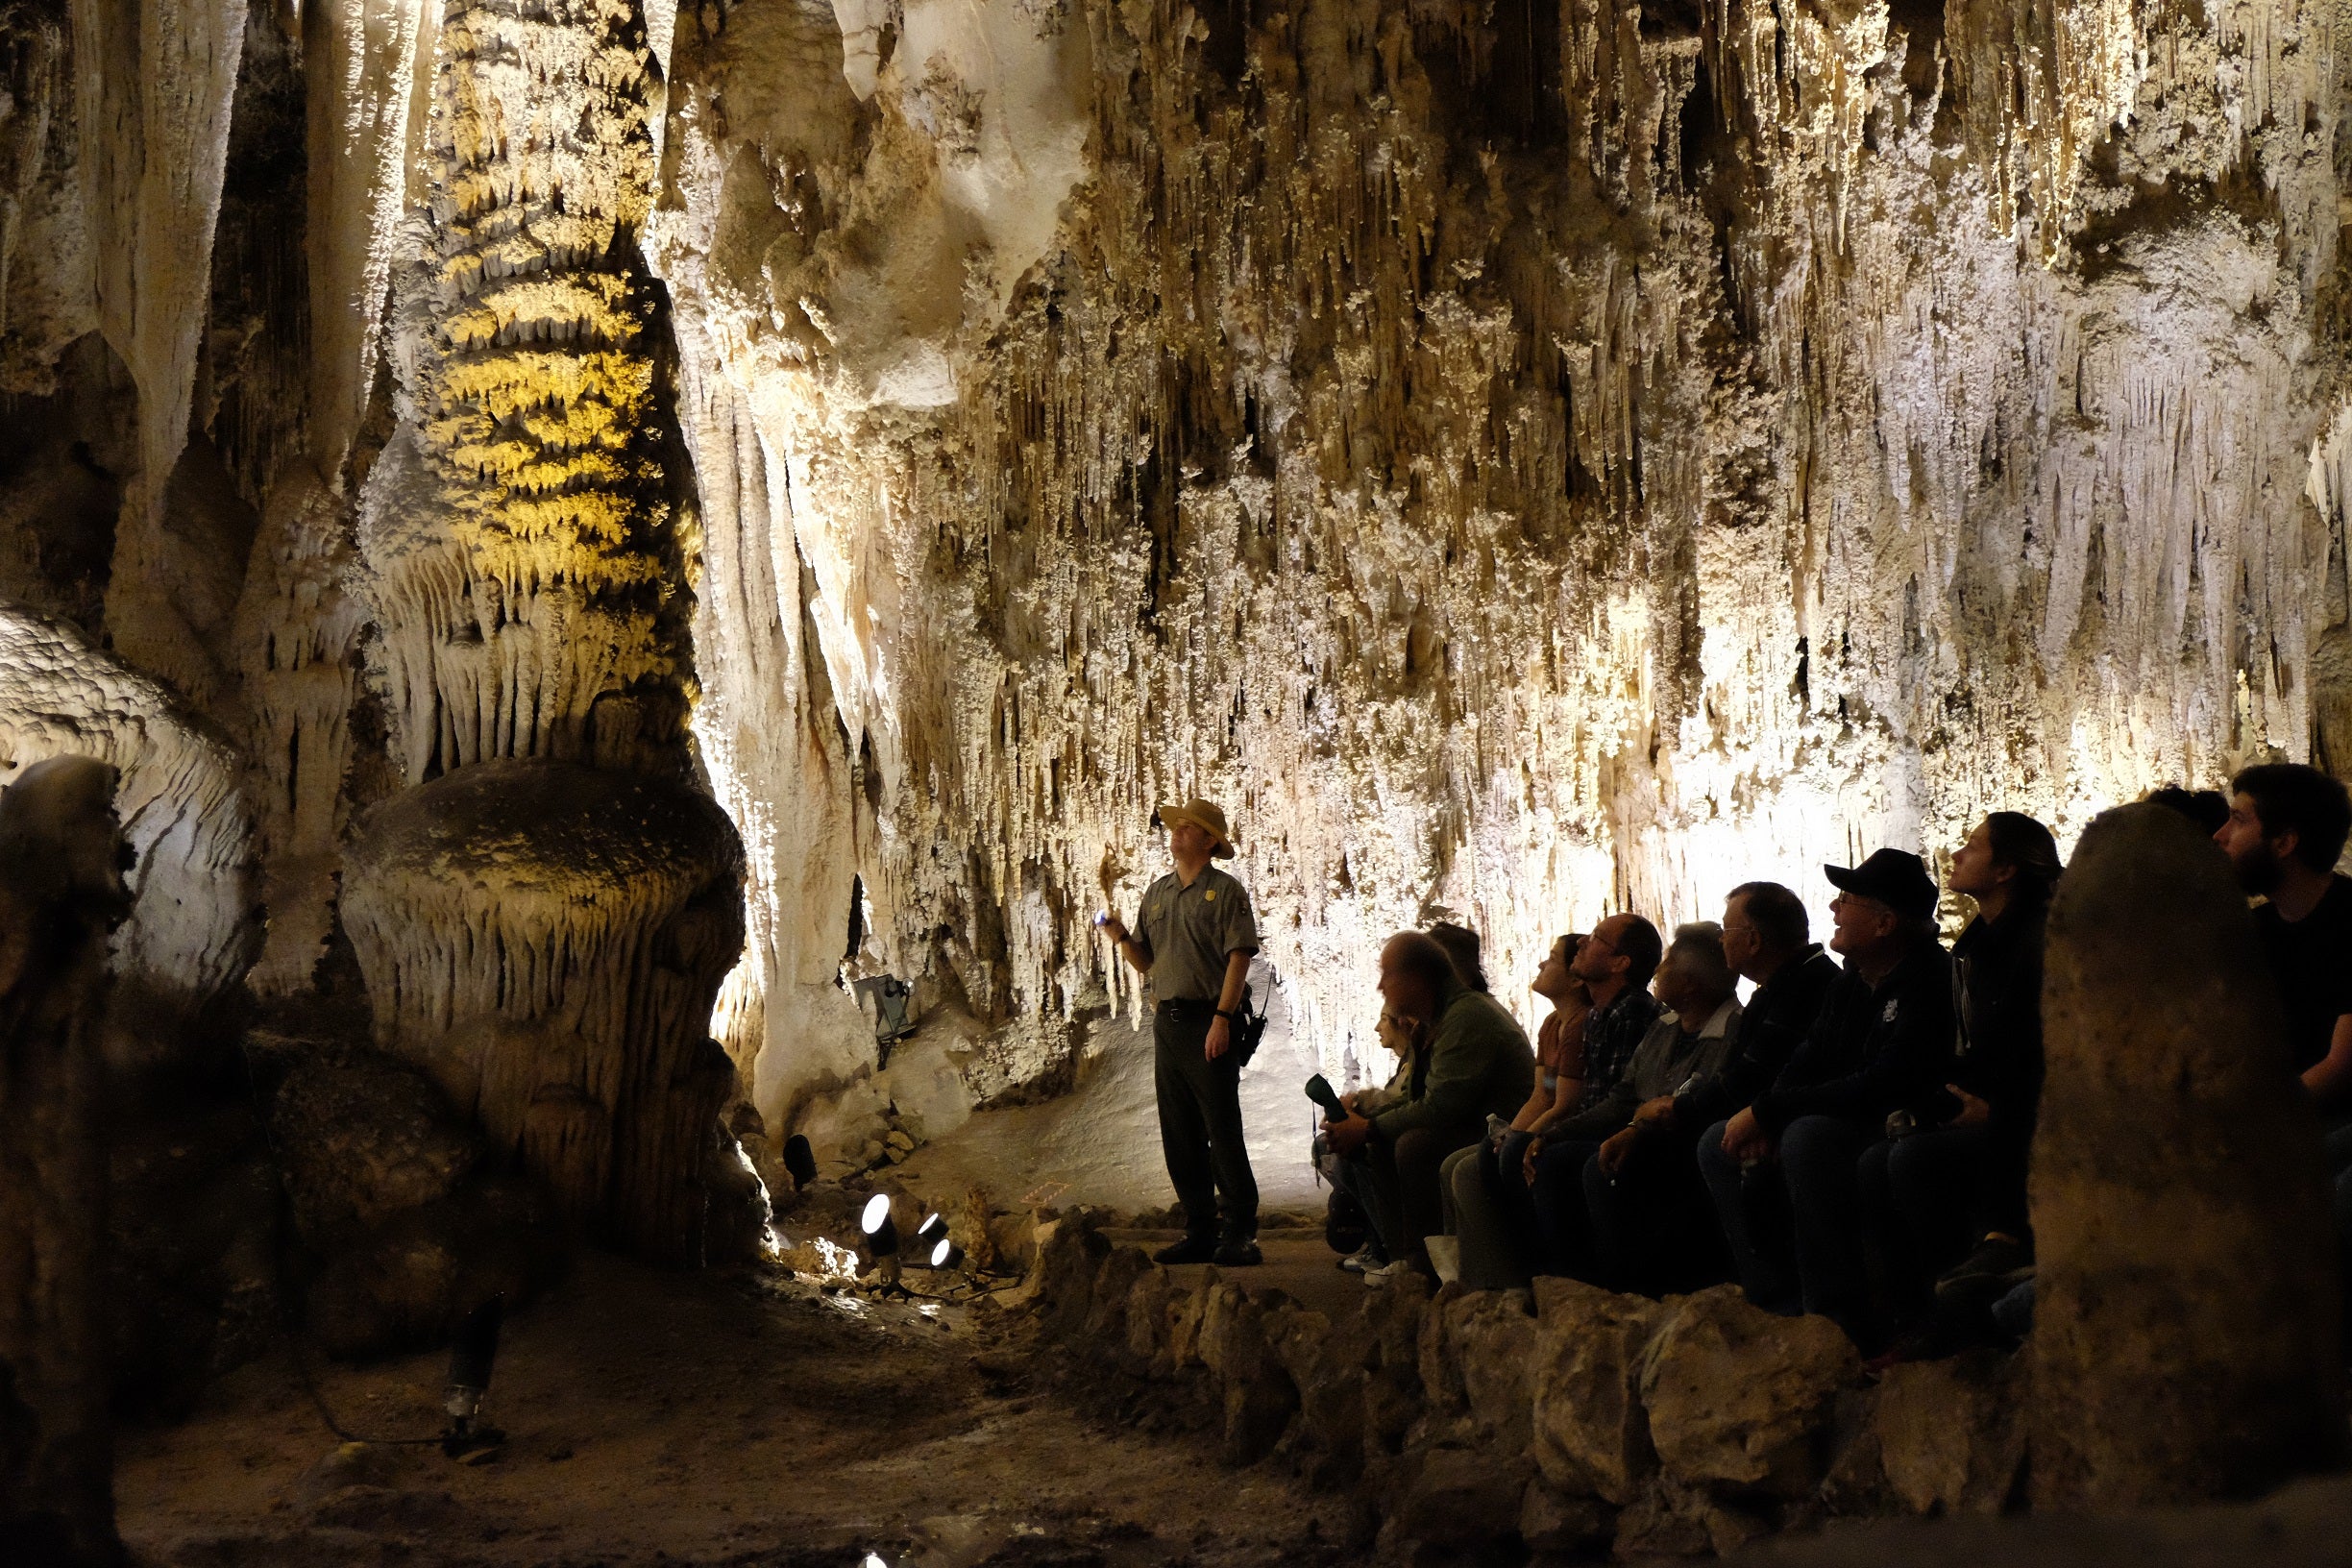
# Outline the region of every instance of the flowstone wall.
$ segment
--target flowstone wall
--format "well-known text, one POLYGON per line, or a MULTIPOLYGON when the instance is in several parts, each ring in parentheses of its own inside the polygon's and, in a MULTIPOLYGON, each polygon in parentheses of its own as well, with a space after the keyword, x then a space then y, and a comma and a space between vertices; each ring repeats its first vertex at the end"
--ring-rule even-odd
POLYGON ((1232 812, 1269 952, 1327 1065, 1372 1053, 1369 958, 1384 931, 1448 912, 1479 928, 1512 992, 1556 933, 1621 905, 1690 919, 1753 874, 1824 894, 1817 868, 1884 843, 1942 851, 1990 805, 2035 811, 2069 838, 2104 804, 2271 751, 2342 761, 2343 535, 2335 12, 2321 7, 1284 4, 744 4, 680 12, 654 258, 672 287, 703 450, 723 449, 726 525, 769 569, 702 606, 704 756, 732 809, 825 846, 766 887, 732 1037, 772 1112, 871 1049, 818 1024, 857 877, 881 962, 1013 1032, 972 1069, 1014 1080, 1050 1070, 1068 1018, 1135 995, 1086 920, 1163 870, 1150 806, 1199 792, 1232 812))
POLYGON ((2070 840, 2098 806, 2273 751, 2352 770, 2352 642, 2343 552, 2352 404, 2341 393, 2338 12, 2304 0, 1700 6, 1664 0, 757 0, 517 8, 355 0, 292 8, 0 0, 0 373, 15 440, 0 448, 0 594, 159 691, 253 824, 234 857, 268 918, 250 990, 279 1005, 354 981, 340 902, 351 838, 398 794, 480 763, 551 757, 707 788, 744 840, 747 946, 711 1021, 771 1121, 870 1076, 881 1053, 845 981, 894 972, 956 1022, 960 1069, 980 1100, 1066 1085, 1089 1017, 1140 1000, 1087 923, 1162 869, 1151 804, 1200 792, 1227 806, 1296 1028, 1329 1068, 1374 1071, 1368 957, 1385 930, 1445 913, 1479 927, 1512 994, 1553 936, 1620 904, 1687 919, 1751 874, 1821 892, 1817 867, 1884 843, 1942 850, 1989 804, 2035 810, 2070 840))

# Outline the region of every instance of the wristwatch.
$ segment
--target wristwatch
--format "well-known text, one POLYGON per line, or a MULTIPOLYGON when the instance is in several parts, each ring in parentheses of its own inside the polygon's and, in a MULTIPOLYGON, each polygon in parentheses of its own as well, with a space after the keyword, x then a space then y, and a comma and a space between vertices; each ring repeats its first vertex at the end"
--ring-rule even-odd
POLYGON ((1230 1022, 1237 1021, 1237 1015, 1232 1011, 1220 1009, 1214 1011, 1213 1017, 1225 1019, 1230 1022))

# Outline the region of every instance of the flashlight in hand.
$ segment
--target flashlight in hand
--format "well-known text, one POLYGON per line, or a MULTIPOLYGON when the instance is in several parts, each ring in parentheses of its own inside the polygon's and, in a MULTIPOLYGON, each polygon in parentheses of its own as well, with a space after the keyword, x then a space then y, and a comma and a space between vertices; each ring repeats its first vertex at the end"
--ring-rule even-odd
POLYGON ((1337 1093, 1321 1073, 1316 1073, 1305 1084, 1305 1092, 1310 1099, 1324 1110, 1329 1120, 1335 1122, 1348 1120, 1351 1114, 1337 1093))

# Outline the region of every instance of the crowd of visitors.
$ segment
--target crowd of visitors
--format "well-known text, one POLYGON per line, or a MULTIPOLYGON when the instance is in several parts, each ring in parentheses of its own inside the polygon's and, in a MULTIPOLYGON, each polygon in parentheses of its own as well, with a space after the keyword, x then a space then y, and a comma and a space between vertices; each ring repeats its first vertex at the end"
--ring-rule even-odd
MULTIPOLYGON (((1731 1279, 1762 1308, 1831 1316, 1874 1356, 1934 1355, 2028 1323, 2034 1258, 2026 1176, 2043 1080, 2042 983, 2045 918, 2064 869, 2051 832, 2030 817, 2002 810, 1986 817, 1950 855, 1948 887, 1972 912, 1948 949, 1938 933, 1939 888, 1920 855, 1882 847, 1853 867, 1825 867, 1833 923, 1825 953, 1797 891, 1761 880, 1732 890, 1717 921, 1680 925, 1667 942, 1649 919, 1627 911, 1556 941, 1531 985, 1551 1008, 1533 1044, 1488 991, 1475 934, 1456 925, 1396 935, 1381 953, 1382 1033, 1403 1063, 1392 1085, 1349 1095, 1323 1126, 1325 1167, 1369 1216, 1371 1240, 1342 1263, 1376 1284, 1420 1270, 1496 1289, 1553 1273, 1654 1295, 1731 1279)), ((2167 789, 2150 796, 2213 836, 2249 897, 2284 1008, 2290 1058, 2326 1130, 2339 1225, 2352 1258, 2352 882, 2334 870, 2352 824, 2345 787, 2308 766, 2249 767, 2222 793, 2167 789)))

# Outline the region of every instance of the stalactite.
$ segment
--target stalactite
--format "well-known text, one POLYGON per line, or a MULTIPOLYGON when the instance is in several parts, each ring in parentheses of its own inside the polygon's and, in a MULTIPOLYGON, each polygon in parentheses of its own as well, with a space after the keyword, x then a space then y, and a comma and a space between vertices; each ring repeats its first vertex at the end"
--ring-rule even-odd
MULTIPOLYGON (((1198 789, 1227 804, 1295 1017, 1335 1066, 1368 1045, 1365 958, 1384 931, 1445 908, 1485 930, 1493 973, 1525 973, 1557 932, 1626 901, 1664 919, 1706 916, 1734 880, 1769 874, 1822 897, 1818 866, 1884 841, 1937 850, 1993 804, 2037 810, 2070 837, 2095 809, 2170 777, 2208 781, 2239 757, 2308 747, 2321 575, 2297 500, 2325 407, 2314 293, 2334 257, 2334 20, 2295 1, 2221 15, 2185 8, 1702 7, 1681 20, 1602 0, 1559 5, 1556 59, 1506 61, 1475 7, 1254 6, 1226 39, 1182 8, 976 6, 962 25, 910 2, 899 54, 869 61, 811 9, 754 0, 680 15, 664 201, 688 213, 656 260, 702 323, 681 351, 728 385, 790 489, 773 527, 809 564, 809 616, 853 754, 871 749, 881 832, 856 850, 894 963, 949 996, 1000 973, 1012 1017, 1060 1018, 1136 994, 1083 921, 1157 873, 1150 804, 1198 789), (1054 147, 1082 128, 1084 170, 989 162, 997 146, 1054 147)), ((841 783, 734 751, 743 794, 841 783)), ((710 700, 755 712, 765 698, 715 668, 710 700)), ((772 1011, 770 1052, 787 1060, 800 1037, 772 1011)), ((1058 1036, 1035 1031, 1027 1068, 1048 1072, 1058 1036)))
POLYGON ((423 253, 398 281, 395 334, 404 451, 372 477, 359 523, 371 610, 386 630, 376 665, 410 781, 487 759, 519 755, 592 759, 613 766, 674 765, 683 721, 678 615, 665 604, 675 577, 658 446, 647 281, 635 254, 651 177, 642 18, 627 6, 588 0, 548 11, 495 2, 455 9, 441 21, 424 155, 430 194, 409 232, 423 253))

